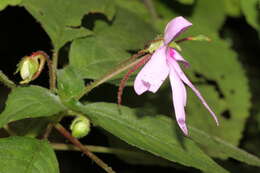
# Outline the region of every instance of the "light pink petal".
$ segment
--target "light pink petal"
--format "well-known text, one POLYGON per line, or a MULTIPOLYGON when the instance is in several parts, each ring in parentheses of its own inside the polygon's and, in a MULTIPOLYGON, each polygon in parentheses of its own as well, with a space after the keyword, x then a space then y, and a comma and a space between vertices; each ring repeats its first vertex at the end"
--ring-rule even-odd
POLYGON ((171 20, 167 25, 164 32, 164 43, 167 44, 168 44, 182 32, 192 25, 192 23, 191 23, 181 16, 180 16, 178 17, 177 17, 171 20))
POLYGON ((176 119, 179 126, 186 136, 187 134, 188 136, 188 130, 185 121, 185 108, 184 110, 186 103, 186 89, 182 81, 175 70, 174 70, 173 66, 170 66, 170 80, 171 84, 173 101, 175 112, 176 119))
POLYGON ((175 59, 177 61, 179 61, 183 63, 186 68, 188 68, 190 66, 189 62, 182 57, 176 50, 170 47, 168 47, 168 53, 169 57, 175 59))
POLYGON ((201 101, 202 103, 210 113, 215 120, 217 125, 219 125, 218 119, 217 118, 215 114, 208 105, 205 100, 201 94, 196 88, 189 80, 183 72, 178 63, 174 61, 171 61, 171 66, 172 64, 174 68, 183 82, 187 84, 193 91, 201 101))
POLYGON ((166 62, 166 46, 163 46, 155 51, 151 58, 138 74, 135 80, 134 85, 135 92, 139 95, 147 91, 150 91, 154 93, 158 90, 164 81, 167 77, 169 73, 169 68, 166 62))

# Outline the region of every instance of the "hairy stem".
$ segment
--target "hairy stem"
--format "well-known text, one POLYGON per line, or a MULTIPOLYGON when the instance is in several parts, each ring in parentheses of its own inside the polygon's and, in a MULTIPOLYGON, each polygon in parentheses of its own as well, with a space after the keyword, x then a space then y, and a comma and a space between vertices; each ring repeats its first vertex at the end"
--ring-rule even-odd
POLYGON ((124 77, 120 82, 118 92, 117 98, 118 100, 118 105, 121 105, 122 101, 122 98, 123 90, 128 79, 130 75, 134 72, 139 68, 145 64, 151 57, 151 55, 149 54, 145 56, 141 59, 143 60, 138 62, 140 63, 138 63, 132 68, 128 71, 124 77))
POLYGON ((70 134, 61 124, 56 124, 54 127, 65 137, 72 143, 81 150, 84 154, 90 158, 97 164, 102 168, 108 173, 115 173, 115 171, 100 159, 94 154, 86 147, 77 139, 70 134))
POLYGON ((136 54, 135 53, 132 57, 121 63, 114 69, 107 73, 102 77, 101 78, 96 80, 90 84, 86 86, 82 93, 75 98, 78 99, 79 99, 96 87, 100 85, 113 77, 137 64, 141 61, 142 61, 144 57, 133 61, 133 59, 137 59, 136 58, 145 54, 145 52, 141 51, 136 54))
POLYGON ((0 82, 1 82, 6 86, 11 89, 14 89, 16 86, 16 84, 12 81, 0 70, 0 82))

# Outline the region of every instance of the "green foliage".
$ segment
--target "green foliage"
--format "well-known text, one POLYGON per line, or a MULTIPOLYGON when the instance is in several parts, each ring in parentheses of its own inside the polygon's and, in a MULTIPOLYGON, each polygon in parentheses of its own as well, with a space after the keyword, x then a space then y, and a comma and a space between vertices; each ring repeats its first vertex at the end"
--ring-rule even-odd
POLYGON ((114 12, 110 7, 111 3, 107 0, 102 0, 94 1, 88 0, 88 3, 86 3, 86 0, 69 1, 59 0, 54 1, 48 0, 49 1, 35 0, 24 0, 23 4, 28 11, 41 23, 43 27, 50 37, 56 50, 62 47, 66 42, 74 40, 76 38, 83 37, 91 34, 91 32, 85 28, 81 27, 81 21, 84 15, 93 12, 97 12, 106 13, 111 18, 114 12))
POLYGON ((7 100, 5 109, 0 115, 0 127, 3 127, 6 123, 17 120, 28 118, 34 118, 38 117, 51 116, 60 112, 64 110, 65 109, 61 103, 60 102, 58 97, 53 94, 48 90, 41 87, 35 86, 31 86, 29 87, 19 87, 13 90, 9 95, 7 100))
POLYGON ((260 4, 259 0, 241 0, 241 4, 242 10, 246 18, 247 22, 259 32, 260 30, 260 22, 259 18, 260 14, 260 7, 259 3, 260 4))
POLYGON ((76 40, 72 43, 69 57, 70 65, 79 70, 84 78, 96 79, 100 77, 110 70, 121 61, 122 61, 130 57, 130 53, 127 51, 133 51, 137 50, 142 49, 147 41, 154 39, 155 33, 156 33, 152 26, 148 23, 144 22, 143 19, 127 9, 126 8, 118 7, 117 10, 117 15, 111 26, 105 23, 107 22, 97 22, 93 32, 96 35, 76 40))
POLYGON ((53 149, 49 146, 48 142, 30 138, 22 137, 11 137, 7 138, 0 139, 0 156, 1 161, 0 162, 1 172, 6 173, 17 173, 15 172, 24 173, 44 173, 48 172, 49 173, 58 173, 59 171, 58 162, 55 156, 53 149))
POLYGON ((0 11, 6 8, 8 5, 13 6, 20 4, 22 0, 1 0, 0 3, 0 11))
MULTIPOLYGON (((12 0, 0 0, 0 10, 6 9, 7 5, 24 7, 41 25, 50 38, 54 49, 52 53, 67 53, 69 62, 57 71, 57 90, 52 91, 38 86, 17 86, 3 74, 0 75, 0 80, 13 89, 7 98, 6 105, 0 116, 0 127, 5 127, 8 132, 7 126, 18 135, 36 137, 44 130, 50 121, 49 117, 67 111, 86 116, 91 120, 90 122, 100 127, 134 147, 154 155, 175 163, 213 173, 229 172, 229 165, 224 165, 225 169, 216 163, 210 156, 222 159, 232 158, 252 166, 260 166, 260 161, 258 157, 254 156, 239 148, 246 122, 250 114, 251 102, 251 92, 245 70, 238 53, 235 49, 234 43, 222 39, 220 33, 228 16, 239 18, 243 12, 248 23, 259 32, 259 0, 221 0, 217 1, 203 0, 153 0, 158 17, 152 20, 151 11, 140 0, 12 0), (208 36, 213 42, 192 42, 178 43, 182 49, 181 53, 191 64, 191 68, 183 70, 201 92, 220 120, 220 127, 216 126, 212 118, 192 91, 188 88, 188 104, 186 108, 187 122, 189 129, 189 137, 184 137, 179 128, 171 117, 165 116, 170 111, 173 115, 171 92, 168 84, 161 87, 160 93, 139 97, 129 92, 125 94, 130 106, 128 107, 102 102, 83 105, 77 99, 86 90, 84 79, 98 79, 136 52, 146 47, 147 43, 155 38, 159 33, 163 34, 165 26, 169 20, 179 15, 183 16, 192 22, 193 26, 186 32, 179 36, 176 40, 189 36, 195 36, 201 34, 208 36), (67 42, 68 50, 61 49, 67 42), (130 107, 141 106, 137 110, 130 107)), ((11 173, 18 170, 22 172, 59 172, 57 161, 52 150, 47 142, 25 137, 11 137, 0 139, 0 156, 1 160, 0 167, 1 171, 11 173)), ((141 162, 135 161, 131 163, 150 164, 161 161, 155 157, 141 162)), ((131 160, 135 157, 149 157, 150 154, 134 152, 133 158, 122 157, 127 160, 131 160)), ((96 95, 84 98, 86 102, 97 99, 98 94, 109 99, 101 92, 96 95)), ((109 82, 117 85, 122 74, 112 77, 109 82)), ((62 62, 66 61, 65 57, 59 57, 62 62)), ((260 122, 259 116, 254 119, 260 122)), ((134 75, 129 84, 132 85, 134 75)), ((221 163, 229 163, 227 160, 221 163)), ((85 127, 89 131, 89 126, 85 127)), ((168 165, 168 162, 162 163, 168 165)))
POLYGON ((97 124, 114 135, 125 141, 130 144, 139 148, 150 152, 156 155, 167 159, 187 166, 191 166, 202 170, 206 172, 227 172, 201 151, 193 141, 187 138, 183 137, 181 133, 176 129, 175 123, 163 116, 155 115, 146 115, 141 112, 122 106, 119 107, 115 104, 103 103, 99 103, 89 104, 85 106, 81 106, 77 103, 78 104, 71 105, 73 109, 80 111, 88 116, 96 126, 97 124))
POLYGON ((79 74, 79 72, 75 69, 72 67, 68 66, 63 69, 58 71, 58 93, 61 98, 65 100, 69 100, 77 96, 84 90, 85 86, 84 82, 79 74))
POLYGON ((224 1, 225 5, 226 13, 230 16, 235 17, 239 17, 241 14, 241 5, 240 1, 242 0, 226 0, 224 1))

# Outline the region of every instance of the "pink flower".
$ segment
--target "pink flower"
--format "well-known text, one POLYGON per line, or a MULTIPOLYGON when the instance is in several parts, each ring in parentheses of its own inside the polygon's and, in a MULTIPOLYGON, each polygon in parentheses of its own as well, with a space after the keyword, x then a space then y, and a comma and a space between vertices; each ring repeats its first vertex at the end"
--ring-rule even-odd
POLYGON ((178 35, 192 25, 192 24, 184 18, 180 16, 173 19, 168 23, 165 29, 164 36, 164 44, 154 52, 151 58, 138 74, 135 80, 134 85, 135 92, 139 95, 147 91, 155 93, 160 87, 166 78, 169 76, 172 90, 173 105, 174 105, 176 119, 179 126, 186 136, 188 135, 188 131, 185 120, 185 109, 187 96, 186 91, 184 84, 188 85, 194 92, 196 94, 203 104, 213 117, 218 125, 218 120, 215 114, 210 108, 200 93, 195 87, 189 80, 182 70, 178 63, 178 62, 182 62, 188 68, 189 64, 175 49, 168 46, 169 43, 173 41, 178 35))

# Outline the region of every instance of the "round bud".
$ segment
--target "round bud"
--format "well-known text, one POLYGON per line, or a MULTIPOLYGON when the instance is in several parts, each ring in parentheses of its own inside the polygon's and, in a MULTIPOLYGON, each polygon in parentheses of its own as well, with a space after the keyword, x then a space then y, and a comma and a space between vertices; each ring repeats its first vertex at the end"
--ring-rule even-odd
POLYGON ((80 138, 84 137, 89 133, 90 129, 90 123, 89 119, 83 116, 79 116, 75 118, 72 123, 70 127, 70 128, 72 132, 72 136, 77 137, 75 138, 80 138))
POLYGON ((37 72, 39 68, 39 63, 37 59, 32 59, 31 57, 27 56, 25 57, 24 57, 18 65, 17 72, 20 71, 20 75, 23 80, 23 81, 20 82, 21 84, 28 83, 32 80, 33 77, 37 72))

